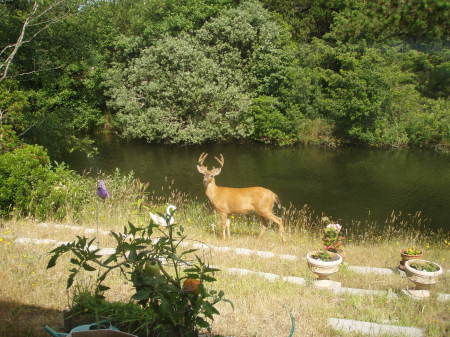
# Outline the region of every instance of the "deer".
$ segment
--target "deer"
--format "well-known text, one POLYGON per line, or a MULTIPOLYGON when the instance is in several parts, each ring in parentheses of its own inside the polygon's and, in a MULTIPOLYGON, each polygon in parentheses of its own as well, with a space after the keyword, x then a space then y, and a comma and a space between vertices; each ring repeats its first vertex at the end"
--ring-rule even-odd
POLYGON ((210 170, 203 164, 208 154, 204 152, 200 155, 197 164, 197 171, 203 175, 203 182, 205 189, 205 194, 220 217, 220 227, 222 230, 222 239, 230 238, 230 221, 227 217, 231 214, 247 214, 252 212, 260 216, 262 220, 261 231, 258 237, 259 238, 264 234, 268 226, 270 220, 278 225, 281 240, 284 241, 284 230, 281 218, 273 215, 273 207, 275 203, 280 204, 278 197, 275 193, 268 189, 263 187, 254 187, 238 188, 218 186, 215 182, 215 177, 220 174, 224 164, 224 157, 220 153, 220 158, 214 157, 221 167, 218 168, 214 167, 210 170))

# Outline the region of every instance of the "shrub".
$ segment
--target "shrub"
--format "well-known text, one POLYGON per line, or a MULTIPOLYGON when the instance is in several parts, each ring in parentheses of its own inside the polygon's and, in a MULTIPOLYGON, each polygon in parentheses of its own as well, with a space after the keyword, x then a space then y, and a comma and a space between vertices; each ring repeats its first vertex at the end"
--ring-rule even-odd
POLYGON ((19 215, 27 215, 36 216, 40 218, 53 217, 60 219, 67 215, 69 208, 75 213, 79 212, 87 197, 88 189, 82 188, 83 178, 77 175, 63 164, 57 164, 52 167, 47 151, 43 147, 36 145, 25 145, 10 152, 0 155, 0 216, 6 216, 12 213, 19 215))
POLYGON ((16 208, 19 214, 28 214, 29 206, 34 195, 37 197, 36 188, 46 183, 51 175, 50 160, 44 148, 36 145, 26 145, 11 152, 0 155, 0 214, 3 216, 8 215, 10 211, 16 208))
POLYGON ((267 143, 276 143, 280 145, 284 145, 291 144, 295 142, 293 131, 294 129, 291 123, 285 115, 281 113, 278 100, 276 98, 268 96, 262 96, 253 100, 253 102, 250 108, 250 114, 254 120, 255 125, 255 129, 253 137, 255 140, 267 143))
MULTIPOLYGON (((140 305, 141 309, 147 313, 145 317, 153 319, 146 321, 137 322, 143 331, 147 331, 147 336, 196 337, 199 329, 203 328, 210 331, 210 322, 215 314, 220 314, 214 306, 219 302, 224 300, 222 291, 208 290, 205 284, 215 281, 214 274, 218 269, 211 268, 197 256, 191 260, 187 260, 196 249, 179 251, 180 244, 186 239, 182 226, 169 225, 172 214, 162 215, 166 220, 166 230, 159 229, 158 225, 151 223, 147 227, 137 228, 131 223, 126 226, 123 233, 110 232, 116 241, 115 251, 107 258, 103 260, 98 248, 91 246, 95 239, 89 240, 85 237, 77 237, 76 241, 61 245, 50 252, 51 256, 47 268, 52 268, 56 263, 59 257, 67 253, 71 253, 75 256, 70 259, 71 267, 66 287, 70 288, 79 272, 83 270, 96 273, 97 277, 94 291, 95 297, 99 299, 98 306, 103 305, 104 293, 110 288, 104 284, 111 271, 119 269, 122 276, 133 286, 134 293, 129 300, 140 305), (156 240, 150 237, 157 231, 162 235, 156 240)), ((123 323, 126 319, 122 317, 117 323, 123 323)), ((80 298, 74 307, 80 303, 80 298)))

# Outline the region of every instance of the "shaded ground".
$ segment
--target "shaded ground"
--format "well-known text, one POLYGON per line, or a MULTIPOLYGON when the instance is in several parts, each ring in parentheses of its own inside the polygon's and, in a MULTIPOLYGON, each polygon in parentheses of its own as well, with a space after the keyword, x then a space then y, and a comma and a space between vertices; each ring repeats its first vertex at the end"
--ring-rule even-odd
POLYGON ((48 325, 58 331, 63 331, 63 316, 61 311, 42 307, 9 301, 0 300, 0 337, 49 337, 49 334, 44 331, 43 326, 48 325))

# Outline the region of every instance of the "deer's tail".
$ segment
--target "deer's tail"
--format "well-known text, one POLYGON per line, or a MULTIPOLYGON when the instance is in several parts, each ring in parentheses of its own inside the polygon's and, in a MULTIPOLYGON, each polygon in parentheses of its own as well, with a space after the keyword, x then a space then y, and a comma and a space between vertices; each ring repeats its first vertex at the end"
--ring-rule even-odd
POLYGON ((281 203, 279 198, 277 194, 274 193, 274 200, 277 205, 278 209, 281 209, 281 203))

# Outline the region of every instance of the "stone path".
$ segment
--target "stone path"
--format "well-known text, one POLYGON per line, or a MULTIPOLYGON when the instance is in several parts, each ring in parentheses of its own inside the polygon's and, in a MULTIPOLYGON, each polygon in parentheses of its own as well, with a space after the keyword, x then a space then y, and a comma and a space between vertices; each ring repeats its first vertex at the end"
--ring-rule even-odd
MULTIPOLYGON (((262 251, 243 248, 238 248, 222 246, 216 246, 209 244, 196 242, 191 244, 193 248, 205 250, 208 249, 220 252, 231 252, 240 255, 255 255, 264 258, 276 258, 293 261, 299 260, 300 258, 294 255, 286 254, 278 254, 268 251, 262 251)), ((358 266, 348 266, 349 270, 359 273, 373 273, 386 275, 395 274, 394 270, 385 268, 358 266)), ((91 234, 96 232, 95 229, 69 225, 53 224, 41 223, 37 226, 45 227, 54 226, 52 227, 63 229, 70 229, 78 231, 83 231, 87 234, 91 234)), ((105 231, 98 231, 103 235, 107 235, 111 232, 105 231)), ((186 246, 190 244, 183 241, 182 246, 186 246)))
MULTIPOLYGON (((303 278, 294 276, 284 276, 276 274, 256 271, 239 268, 232 268, 217 266, 212 266, 226 272, 243 276, 248 275, 255 275, 263 278, 269 281, 282 281, 298 285, 305 286, 307 281, 303 278)), ((333 288, 327 289, 337 294, 345 294, 365 296, 378 296, 399 297, 390 290, 376 290, 353 288, 339 287, 337 288, 333 288)), ((25 244, 45 244, 55 246, 68 243, 66 241, 60 241, 49 239, 37 239, 20 237, 14 240, 14 243, 25 244)), ((109 255, 115 252, 115 248, 101 248, 98 254, 101 255, 109 255)), ((439 293, 437 300, 443 302, 450 301, 450 294, 439 293)), ((91 249, 97 249, 97 246, 93 245, 92 244, 91 249)))

